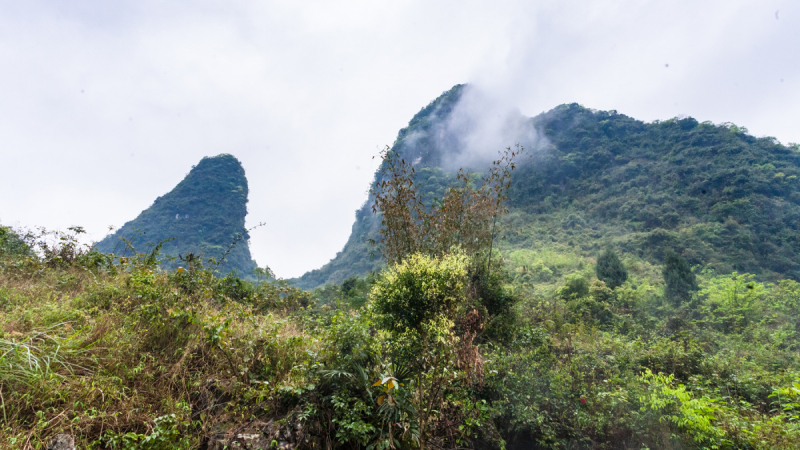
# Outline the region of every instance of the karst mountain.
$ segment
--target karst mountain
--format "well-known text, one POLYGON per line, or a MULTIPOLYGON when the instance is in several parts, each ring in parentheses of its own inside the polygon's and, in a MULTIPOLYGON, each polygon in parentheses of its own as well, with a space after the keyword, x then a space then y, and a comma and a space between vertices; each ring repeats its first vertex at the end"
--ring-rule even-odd
POLYGON ((164 267, 169 268, 187 265, 187 258, 200 258, 208 265, 208 259, 214 258, 212 264, 222 273, 236 272, 240 277, 249 278, 256 264, 251 257, 245 225, 248 197, 248 184, 242 164, 233 156, 226 153, 217 156, 203 158, 172 191, 156 199, 152 205, 132 220, 96 244, 97 250, 121 255, 152 252, 158 244, 163 243, 159 253, 164 267))
MULTIPOLYGON (((484 114, 466 85, 457 85, 423 108, 399 134, 391 149, 416 164, 420 188, 434 195, 452 180, 454 168, 468 166, 479 172, 499 149, 523 142, 529 149, 512 177, 509 218, 514 232, 505 233, 500 249, 519 276, 546 278, 558 275, 557 268, 536 266, 534 253, 548 250, 594 256, 608 245, 653 264, 662 264, 665 249, 674 249, 684 255, 691 264, 726 272, 736 271, 754 273, 767 279, 786 278, 800 279, 800 179, 800 150, 796 144, 783 145, 771 137, 753 137, 745 128, 728 123, 716 124, 685 117, 647 123, 614 111, 598 111, 576 104, 565 104, 529 119, 518 113, 484 114), (497 136, 479 135, 494 132, 497 136)), ((327 264, 294 280, 295 285, 310 288, 365 274, 383 266, 379 250, 368 242, 378 238, 379 221, 373 216, 369 199, 356 213, 351 235, 341 252, 327 264)))

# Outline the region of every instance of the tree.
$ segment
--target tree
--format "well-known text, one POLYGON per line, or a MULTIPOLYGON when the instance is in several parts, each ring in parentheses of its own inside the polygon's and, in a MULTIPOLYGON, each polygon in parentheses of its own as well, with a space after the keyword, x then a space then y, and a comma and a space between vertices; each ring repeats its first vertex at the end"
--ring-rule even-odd
MULTIPOLYGON (((508 331, 514 322, 513 305, 518 299, 503 287, 502 278, 491 268, 502 265, 494 263, 492 256, 494 239, 503 223, 499 220, 508 211, 507 204, 511 173, 516 167, 515 158, 525 151, 521 145, 501 151, 483 176, 459 170, 456 175, 456 182, 447 188, 441 198, 427 199, 420 191, 416 180, 417 170, 395 151, 387 148, 381 152, 382 164, 370 193, 374 200, 372 210, 381 217, 381 251, 389 264, 398 276, 406 271, 428 265, 423 259, 447 261, 456 254, 465 261, 469 298, 476 309, 473 322, 473 337, 481 330, 491 336, 509 335, 508 331)), ((393 308, 393 314, 388 310, 379 311, 385 317, 391 317, 393 332, 408 328, 424 334, 419 318, 427 317, 415 306, 417 302, 427 302, 428 293, 422 292, 413 283, 404 287, 403 298, 396 298, 390 301, 376 300, 377 308, 393 308)), ((373 289, 373 298, 381 298, 379 294, 373 289)), ((385 289, 376 285, 377 290, 385 289)))
POLYGON ((628 276, 627 270, 616 254, 611 248, 607 248, 598 258, 596 268, 596 274, 598 279, 604 281, 609 289, 613 289, 621 285, 627 280, 628 276))
POLYGON ((435 258, 419 253, 411 255, 399 263, 391 265, 386 272, 379 277, 372 289, 374 311, 383 327, 397 333, 414 330, 422 334, 426 324, 441 317, 451 319, 458 305, 466 299, 467 271, 467 257, 460 251, 441 258, 435 258))
POLYGON ((666 284, 665 291, 665 297, 671 301, 677 306, 690 300, 692 296, 692 292, 699 290, 695 275, 684 257, 670 248, 665 253, 665 261, 662 273, 666 284))
POLYGON ((32 254, 31 248, 26 244, 23 238, 22 238, 9 227, 7 227, 0 225, 0 256, 27 256, 32 254))
MULTIPOLYGON (((373 199, 372 213, 381 213, 381 235, 382 253, 390 264, 402 261, 406 256, 418 253, 439 257, 449 252, 453 246, 460 246, 470 257, 485 251, 490 255, 497 230, 497 220, 506 213, 511 171, 516 168, 515 158, 525 149, 517 145, 513 150, 509 147, 500 153, 478 185, 476 181, 479 177, 462 169, 456 175, 457 182, 446 191, 442 199, 426 199, 419 191, 415 180, 417 172, 413 165, 388 147, 381 152, 382 162, 377 179, 370 192, 373 199)), ((490 260, 487 254, 487 267, 490 260)))

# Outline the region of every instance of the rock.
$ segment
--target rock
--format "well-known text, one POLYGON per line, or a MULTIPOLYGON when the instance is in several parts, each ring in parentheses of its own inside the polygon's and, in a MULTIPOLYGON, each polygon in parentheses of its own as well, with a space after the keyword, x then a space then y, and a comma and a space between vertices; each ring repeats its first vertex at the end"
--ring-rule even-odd
POLYGON ((232 437, 221 435, 211 439, 208 446, 209 450, 266 450, 270 449, 270 441, 260 433, 239 433, 232 437))
POLYGON ((74 439, 71 435, 63 434, 59 434, 54 438, 52 442, 48 445, 47 450, 75 450, 75 446, 74 439))

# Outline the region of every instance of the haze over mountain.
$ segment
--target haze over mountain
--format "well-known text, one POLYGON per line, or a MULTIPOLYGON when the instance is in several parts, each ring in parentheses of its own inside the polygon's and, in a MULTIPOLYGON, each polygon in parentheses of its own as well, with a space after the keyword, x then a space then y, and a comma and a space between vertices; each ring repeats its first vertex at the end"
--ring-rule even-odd
MULTIPOLYGON (((646 123, 613 111, 596 111, 577 104, 564 104, 530 119, 497 104, 477 90, 459 84, 426 106, 400 131, 392 149, 417 165, 419 187, 431 197, 450 183, 455 167, 483 168, 501 148, 522 143, 530 156, 512 176, 509 218, 515 229, 500 246, 511 266, 527 277, 548 277, 558 268, 540 267, 533 274, 526 269, 535 264, 535 252, 549 249, 589 256, 610 245, 644 260, 660 264, 666 248, 678 249, 692 265, 706 266, 722 272, 739 271, 758 274, 770 280, 778 277, 800 279, 800 261, 797 232, 800 227, 800 150, 796 144, 785 146, 772 137, 754 138, 741 125, 702 123, 690 116, 646 123)), ((369 200, 357 212, 351 235, 341 252, 326 265, 292 281, 307 289, 377 270, 383 265, 378 250, 366 242, 378 238, 379 221, 373 216, 369 200)))
MULTIPOLYGON (((218 268, 224 272, 236 271, 242 277, 248 278, 257 265, 251 258, 245 226, 246 206, 248 199, 248 184, 242 164, 229 153, 203 158, 172 191, 156 199, 152 205, 135 218, 95 245, 99 251, 121 255, 133 253, 125 241, 131 244, 136 252, 150 252, 157 243, 163 242, 161 254, 172 258, 185 257, 190 253, 198 257, 224 259, 218 268)), ((170 268, 187 264, 180 261, 165 261, 163 266, 170 268)))

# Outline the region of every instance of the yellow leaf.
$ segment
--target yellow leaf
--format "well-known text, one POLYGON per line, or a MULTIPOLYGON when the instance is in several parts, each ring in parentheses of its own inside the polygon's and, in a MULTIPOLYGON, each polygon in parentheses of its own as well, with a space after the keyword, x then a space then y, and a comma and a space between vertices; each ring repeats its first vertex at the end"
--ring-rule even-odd
POLYGON ((390 389, 392 389, 394 386, 394 384, 392 380, 391 379, 388 383, 387 387, 390 389))
POLYGON ((377 400, 378 405, 382 405, 384 401, 384 396, 379 396, 377 400))
POLYGON ((382 384, 382 383, 380 380, 376 382, 371 386, 375 387, 373 386, 378 386, 382 384))

